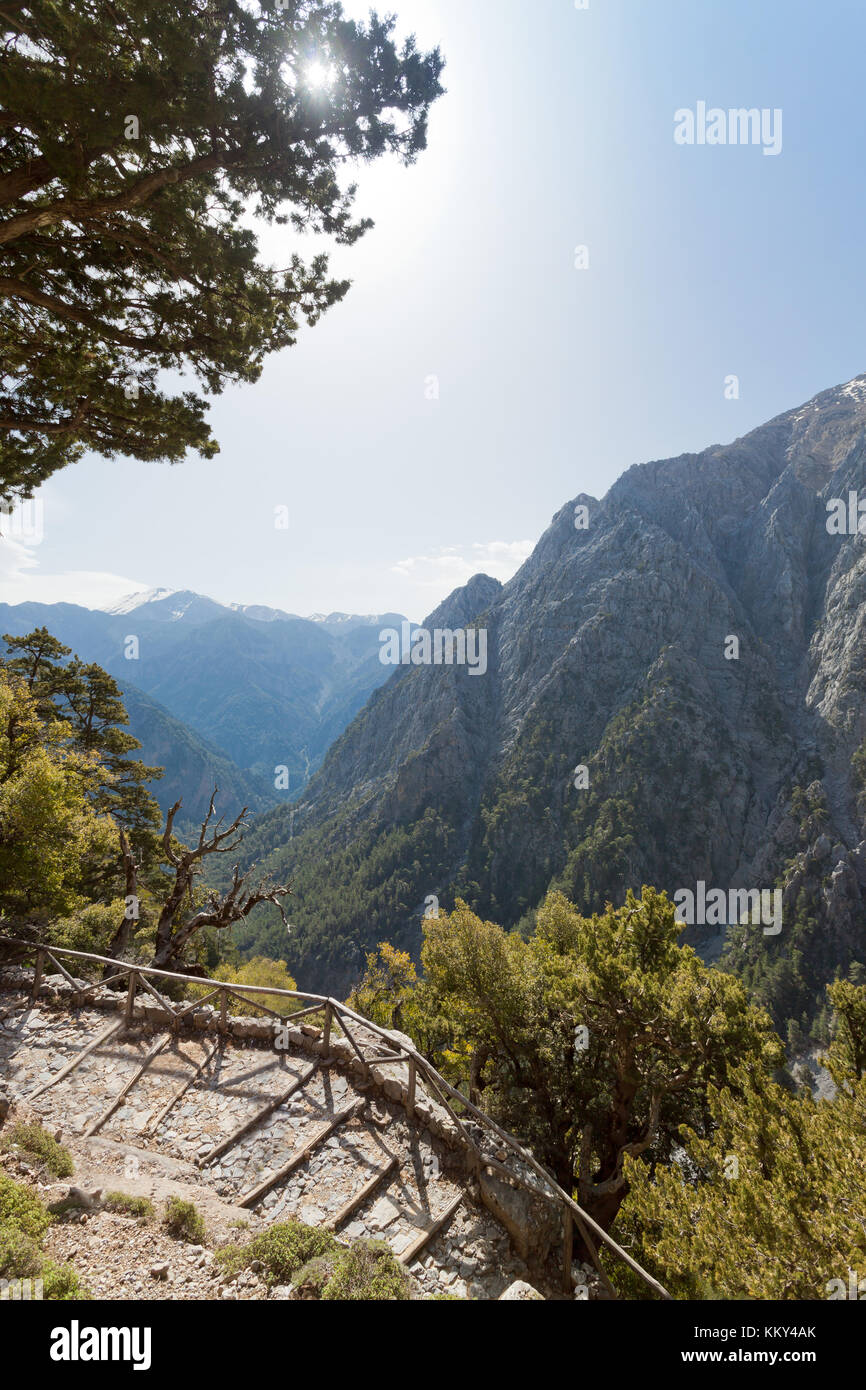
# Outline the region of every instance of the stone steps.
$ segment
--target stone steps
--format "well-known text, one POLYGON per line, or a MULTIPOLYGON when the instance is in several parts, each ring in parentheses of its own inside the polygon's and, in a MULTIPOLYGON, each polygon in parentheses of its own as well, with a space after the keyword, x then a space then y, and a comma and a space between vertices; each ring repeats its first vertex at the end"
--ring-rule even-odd
MULTIPOLYGON (((339 1228, 339 1237, 384 1239, 397 1257, 410 1255, 418 1240, 467 1190, 468 1178, 455 1168, 445 1142, 407 1117, 406 1108, 337 1066, 294 1052, 206 1036, 171 1036, 99 1129, 99 1142, 108 1149, 133 1145, 197 1172, 197 1181, 227 1205, 235 1205, 280 1171, 339 1116, 352 1112, 249 1208, 265 1223, 295 1218, 315 1226, 331 1226, 353 1198, 364 1197, 339 1228), (209 1162, 210 1153, 302 1079, 294 1093, 209 1162), (372 1176, 396 1158, 396 1167, 365 1193, 372 1176)), ((141 1025, 108 1039, 58 1083, 34 1095, 111 1022, 104 1010, 30 1008, 23 997, 0 1024, 0 1075, 8 1079, 13 1095, 27 1102, 49 1128, 81 1136, 102 1117, 163 1036, 141 1025)), ((529 1277, 525 1264, 512 1253, 505 1229, 486 1211, 466 1199, 410 1266, 426 1289, 493 1298, 514 1280, 529 1277)))

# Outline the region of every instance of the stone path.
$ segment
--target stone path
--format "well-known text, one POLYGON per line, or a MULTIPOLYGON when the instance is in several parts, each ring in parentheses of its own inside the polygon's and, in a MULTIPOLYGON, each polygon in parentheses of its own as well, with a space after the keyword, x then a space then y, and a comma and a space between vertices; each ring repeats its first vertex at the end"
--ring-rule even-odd
POLYGON ((313 1226, 334 1225, 339 1212, 394 1158, 395 1167, 338 1229, 339 1236, 383 1238, 400 1258, 461 1193, 463 1202, 409 1268, 427 1294, 442 1292, 494 1300, 516 1280, 540 1283, 513 1251, 506 1229, 472 1196, 471 1183, 442 1141, 410 1119, 402 1106, 325 1061, 314 1067, 315 1057, 211 1035, 171 1037, 93 1138, 84 1137, 138 1070, 162 1035, 140 1024, 105 1041, 64 1078, 40 1092, 86 1046, 117 1017, 98 1008, 74 1010, 29 1005, 23 992, 0 995, 0 1074, 14 1099, 25 1103, 53 1129, 59 1128, 118 1175, 117 1186, 130 1191, 144 1161, 183 1178, 192 1189, 234 1209, 352 1106, 354 1110, 285 1177, 248 1208, 254 1226, 296 1217, 313 1226), (215 1160, 206 1162, 211 1151, 297 1082, 303 1082, 290 1097, 215 1160))

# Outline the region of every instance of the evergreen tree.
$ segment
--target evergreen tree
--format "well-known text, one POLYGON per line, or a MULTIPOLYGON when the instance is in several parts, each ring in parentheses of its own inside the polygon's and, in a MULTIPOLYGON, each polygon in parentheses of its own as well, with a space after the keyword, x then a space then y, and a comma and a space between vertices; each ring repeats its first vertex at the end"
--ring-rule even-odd
POLYGON ((629 891, 624 905, 588 919, 560 894, 553 891, 539 910, 535 931, 529 941, 479 918, 459 899, 454 912, 425 920, 422 954, 425 976, 410 1002, 411 982, 402 960, 370 956, 367 975, 356 995, 378 1019, 386 1016, 388 985, 411 1032, 441 1034, 443 1021, 450 1023, 450 1036, 437 1055, 456 1083, 469 1085, 473 1098, 528 1144, 567 1190, 575 1190, 583 1206, 605 1229, 611 1225, 628 1190, 624 1161, 650 1151, 669 1156, 681 1124, 689 1121, 701 1132, 707 1122, 706 1093, 709 1084, 723 1084, 746 1058, 755 1071, 778 1066, 784 1054, 765 1014, 750 1004, 743 986, 731 976, 707 968, 690 948, 677 945, 681 930, 667 896, 645 887, 639 900, 629 891))
POLYGON ((859 1297, 866 1295, 866 1126, 866 1084, 855 1063, 866 1045, 866 989, 855 997, 831 987, 836 1005, 846 1009, 854 1027, 830 1061, 838 1089, 833 1099, 814 1099, 808 1089, 796 1095, 752 1067, 742 1066, 727 1087, 709 1089, 710 1126, 703 1134, 686 1125, 681 1132, 682 1152, 667 1166, 625 1162, 630 1191, 617 1226, 618 1237, 676 1295, 685 1298, 812 1299, 859 1297), (854 1051, 847 1051, 853 1034, 857 1039, 854 1051))
MULTIPOLYGON (((84 664, 76 658, 66 661, 72 652, 43 627, 21 637, 3 636, 10 655, 0 663, 11 676, 20 680, 31 696, 43 731, 59 729, 68 748, 91 758, 99 771, 91 780, 90 801, 96 811, 110 814, 116 824, 128 833, 134 850, 142 857, 144 868, 154 863, 159 848, 155 831, 162 820, 158 805, 146 787, 163 772, 127 756, 141 745, 123 726, 129 722, 119 688, 113 678, 95 663, 84 664)), ((12 731, 10 757, 14 758, 24 736, 24 730, 12 731)), ((32 727, 27 732, 28 739, 38 736, 32 727)))
POLYGON ((90 880, 111 874, 116 853, 116 833, 110 818, 95 808, 91 793, 94 784, 104 773, 93 756, 70 750, 60 721, 45 724, 39 715, 35 698, 22 682, 0 668, 0 918, 6 931, 27 922, 44 922, 52 914, 73 912, 90 900, 90 880))
POLYGON ((95 663, 84 664, 76 658, 64 670, 60 688, 61 710, 70 725, 74 744, 83 751, 95 752, 109 776, 99 788, 95 798, 98 808, 110 813, 117 824, 129 832, 134 845, 140 848, 150 841, 152 829, 160 824, 159 807, 145 785, 162 775, 162 770, 129 758, 130 753, 141 746, 138 740, 121 726, 128 723, 128 716, 122 701, 121 691, 112 677, 95 663))
POLYGON ((43 719, 55 717, 54 700, 61 682, 63 664, 66 658, 71 655, 71 649, 65 646, 43 626, 23 636, 4 635, 3 639, 10 654, 3 662, 7 670, 23 682, 33 697, 38 714, 43 719))
POLYGON ((826 1060, 838 1086, 843 1087, 850 1077, 860 1082, 866 1074, 866 986, 849 980, 835 982, 827 987, 827 993, 833 1012, 833 1038, 826 1060))
POLYGON ((294 343, 302 320, 311 325, 347 292, 348 282, 331 279, 324 254, 306 261, 292 250, 278 269, 260 263, 256 232, 241 223, 244 215, 353 243, 373 224, 353 217, 354 185, 344 186, 337 174, 348 160, 369 161, 390 150, 410 163, 425 146, 429 107, 440 93, 440 53, 421 54, 411 38, 398 49, 392 38, 393 21, 372 15, 366 25, 350 22, 332 0, 268 0, 261 6, 238 0, 129 0, 121 7, 89 0, 8 0, 0 6, 0 240, 5 260, 0 285, 0 496, 29 495, 42 479, 92 449, 108 457, 178 461, 190 447, 209 457, 219 449, 205 420, 206 398, 192 391, 170 396, 158 384, 161 370, 190 367, 207 393, 219 393, 227 382, 255 382, 267 354, 294 343))

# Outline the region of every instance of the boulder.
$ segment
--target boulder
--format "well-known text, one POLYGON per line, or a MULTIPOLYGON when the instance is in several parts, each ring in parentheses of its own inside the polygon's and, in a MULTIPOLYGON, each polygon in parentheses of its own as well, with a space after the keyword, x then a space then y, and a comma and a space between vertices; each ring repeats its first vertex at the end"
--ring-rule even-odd
POLYGON ((500 1296, 499 1301, 533 1301, 544 1301, 543 1296, 533 1287, 524 1281, 516 1280, 500 1296))
POLYGON ((412 1039, 406 1034, 398 1030, 384 1030, 389 1038, 393 1041, 398 1049, 407 1050, 411 1052, 415 1050, 415 1045, 412 1039))
POLYGON ((564 1238, 563 1220, 558 1206, 491 1172, 482 1172, 479 1181, 481 1198, 484 1204, 509 1233, 515 1249, 524 1261, 543 1265, 552 1253, 561 1249, 564 1238))

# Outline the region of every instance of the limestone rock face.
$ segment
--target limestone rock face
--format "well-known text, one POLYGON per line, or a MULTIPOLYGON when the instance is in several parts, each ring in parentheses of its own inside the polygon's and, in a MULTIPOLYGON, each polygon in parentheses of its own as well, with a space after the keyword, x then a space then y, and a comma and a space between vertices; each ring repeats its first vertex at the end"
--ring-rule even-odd
MULTIPOLYGON (((555 881, 588 912, 648 882, 673 893, 701 881, 717 889, 785 887, 785 943, 797 912, 815 923, 803 955, 814 978, 862 953, 866 927, 863 792, 851 759, 866 740, 866 534, 828 529, 835 500, 866 499, 866 376, 822 394, 725 447, 630 468, 599 502, 582 494, 561 509, 521 570, 504 587, 482 575, 454 594, 426 621, 429 626, 476 625, 487 633, 487 671, 481 676, 462 666, 400 666, 332 748, 300 802, 305 831, 290 844, 288 812, 272 812, 261 835, 272 865, 316 886, 327 873, 331 895, 327 929, 316 922, 316 893, 292 910, 299 928, 289 943, 290 966, 307 988, 337 990, 353 983, 362 953, 384 938, 414 950, 430 895, 448 908, 459 894, 504 926, 514 926, 555 881)), ((255 830, 244 848, 251 859, 258 846, 255 830)), ((697 945, 715 934, 695 927, 697 945)))
POLYGON ((508 1232, 514 1248, 521 1257, 531 1263, 542 1264, 554 1250, 561 1246, 564 1234, 561 1209, 533 1194, 523 1187, 511 1183, 490 1172, 484 1172, 480 1179, 480 1191, 483 1202, 508 1232))

